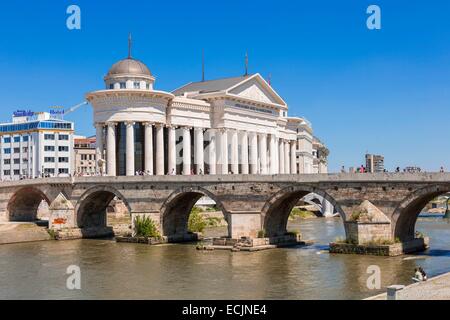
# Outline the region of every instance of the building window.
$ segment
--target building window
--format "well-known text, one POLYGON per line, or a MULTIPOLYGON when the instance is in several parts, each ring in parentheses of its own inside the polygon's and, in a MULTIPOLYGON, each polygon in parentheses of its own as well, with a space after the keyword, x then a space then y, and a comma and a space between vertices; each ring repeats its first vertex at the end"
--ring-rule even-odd
POLYGON ((28 151, 28 147, 23 147, 22 150, 23 153, 27 153, 28 151))
POLYGON ((14 175, 20 175, 20 170, 14 170, 13 173, 14 171, 14 175))
POLYGON ((20 159, 19 158, 15 158, 14 160, 14 164, 20 164, 20 159))
POLYGON ((44 157, 44 162, 50 163, 54 163, 55 162, 55 158, 53 157, 44 157))
POLYGON ((138 82, 134 82, 133 87, 134 85, 134 89, 139 89, 140 87, 140 83, 138 82))
POLYGON ((4 143, 10 143, 11 142, 11 138, 10 137, 6 137, 5 139, 4 137, 4 143))
POLYGON ((124 82, 120 82, 120 89, 126 89, 126 83, 124 82))
POLYGON ((110 84, 109 87, 110 90, 113 90, 114 88, 114 84, 110 84))
POLYGON ((12 171, 8 170, 4 170, 4 175, 10 175, 10 172, 12 171))
POLYGON ((45 134, 44 136, 44 140, 55 140, 55 135, 53 134, 45 134))
POLYGON ((29 136, 23 136, 23 142, 28 142, 29 140, 29 136))
POLYGON ((20 142, 20 136, 15 136, 14 138, 14 142, 20 142))
POLYGON ((150 84, 148 83, 146 83, 146 89, 149 90, 150 90, 150 84))
POLYGON ((63 163, 67 163, 69 162, 69 158, 67 157, 59 157, 58 160, 58 162, 63 163))
POLYGON ((10 154, 11 152, 11 148, 5 148, 4 151, 5 154, 10 154))
POLYGON ((9 165, 11 162, 11 160, 9 159, 4 159, 4 163, 5 165, 9 165))
POLYGON ((67 168, 59 168, 58 171, 59 174, 67 174, 69 173, 69 169, 67 168))
POLYGON ((20 148, 15 148, 13 149, 14 153, 20 153, 20 148))
POLYGON ((44 173, 47 174, 53 174, 55 173, 55 169, 51 168, 44 168, 44 173))
POLYGON ((62 135, 60 134, 58 138, 60 140, 69 140, 69 135, 62 135))
POLYGON ((69 147, 67 146, 59 146, 58 149, 58 151, 63 152, 67 152, 69 151, 69 147))
POLYGON ((55 151, 55 146, 44 146, 44 151, 55 151))

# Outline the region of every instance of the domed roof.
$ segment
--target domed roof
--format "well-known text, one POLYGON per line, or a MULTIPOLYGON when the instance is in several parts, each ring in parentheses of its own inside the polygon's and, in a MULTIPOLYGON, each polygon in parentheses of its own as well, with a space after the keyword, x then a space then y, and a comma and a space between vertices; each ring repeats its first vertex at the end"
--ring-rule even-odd
POLYGON ((128 58, 121 60, 114 64, 108 72, 107 76, 112 76, 124 74, 129 75, 134 75, 147 76, 151 77, 152 75, 149 69, 145 64, 138 60, 131 58, 128 58))

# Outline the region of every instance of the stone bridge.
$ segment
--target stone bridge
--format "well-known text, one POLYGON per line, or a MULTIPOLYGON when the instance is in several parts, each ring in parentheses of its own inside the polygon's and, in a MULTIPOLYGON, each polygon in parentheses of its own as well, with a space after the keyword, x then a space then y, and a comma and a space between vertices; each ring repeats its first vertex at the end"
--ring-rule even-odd
POLYGON ((49 205, 51 213, 49 228, 57 230, 72 230, 81 237, 92 237, 101 235, 106 226, 106 209, 110 201, 116 196, 124 202, 132 216, 143 215, 151 217, 158 225, 162 235, 168 237, 169 241, 182 241, 188 233, 187 226, 189 213, 197 201, 204 195, 212 198, 223 213, 228 225, 228 236, 234 239, 242 237, 256 237, 261 230, 269 237, 285 235, 289 215, 293 207, 301 198, 310 193, 316 193, 330 202, 340 214, 345 225, 347 239, 359 242, 379 238, 398 239, 405 243, 415 238, 415 223, 422 208, 435 197, 450 191, 450 174, 437 173, 399 174, 382 173, 376 174, 284 175, 265 176, 261 175, 173 176, 97 177, 55 178, 2 182, 0 186, 0 221, 31 221, 35 219, 40 201, 45 200, 49 205), (358 221, 360 206, 367 199, 385 219, 358 221), (359 229, 354 224, 360 224, 359 229))

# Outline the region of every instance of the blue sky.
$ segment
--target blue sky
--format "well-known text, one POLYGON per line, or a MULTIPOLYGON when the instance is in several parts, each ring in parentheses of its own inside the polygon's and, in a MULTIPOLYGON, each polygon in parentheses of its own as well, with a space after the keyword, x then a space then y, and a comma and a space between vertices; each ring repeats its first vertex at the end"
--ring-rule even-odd
MULTIPOLYGON (((342 166, 361 165, 365 151, 385 155, 388 170, 398 166, 416 165, 429 170, 438 170, 442 164, 450 171, 450 156, 448 120, 450 101, 449 87, 450 83, 450 1, 426 1, 386 0, 246 1, 237 0, 197 1, 89 1, 85 0, 59 1, 42 0, 1 3, 0 12, 0 91, 1 97, 0 120, 7 121, 15 109, 45 110, 54 105, 69 107, 83 101, 86 92, 103 88, 103 76, 114 62, 127 56, 127 34, 132 31, 134 42, 133 55, 146 63, 157 78, 156 89, 170 91, 184 84, 201 79, 201 49, 206 51, 206 79, 240 75, 244 72, 244 55, 248 49, 251 73, 259 72, 266 78, 271 72, 273 86, 288 103, 291 115, 304 116, 312 122, 315 132, 330 148, 330 169, 335 172, 342 166), (66 28, 66 8, 71 4, 80 5, 82 12, 82 30, 72 32, 66 28), (382 30, 372 32, 366 28, 366 8, 371 4, 380 5, 382 12, 382 30)), ((75 121, 77 134, 94 134, 91 109, 88 105, 66 118, 75 121)))

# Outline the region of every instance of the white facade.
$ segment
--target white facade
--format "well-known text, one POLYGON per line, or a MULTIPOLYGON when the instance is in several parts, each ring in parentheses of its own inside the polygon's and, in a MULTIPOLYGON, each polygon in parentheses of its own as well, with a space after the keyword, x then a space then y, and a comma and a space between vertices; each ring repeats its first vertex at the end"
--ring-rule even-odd
POLYGON ((190 83, 170 93, 154 90, 154 78, 147 67, 141 62, 130 57, 115 64, 104 78, 106 89, 89 93, 86 97, 93 107, 97 144, 97 158, 106 160, 106 174, 113 176, 118 175, 133 175, 143 173, 152 175, 179 174, 284 174, 312 173, 312 130, 307 122, 300 118, 287 118, 288 105, 259 74, 201 82, 190 83))
POLYGON ((13 117, 13 123, 8 123, 0 124, 0 176, 1 180, 18 180, 24 178, 33 178, 44 175, 55 176, 66 176, 72 174, 73 123, 61 120, 52 119, 48 113, 39 113, 29 116, 13 117))

